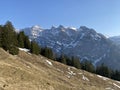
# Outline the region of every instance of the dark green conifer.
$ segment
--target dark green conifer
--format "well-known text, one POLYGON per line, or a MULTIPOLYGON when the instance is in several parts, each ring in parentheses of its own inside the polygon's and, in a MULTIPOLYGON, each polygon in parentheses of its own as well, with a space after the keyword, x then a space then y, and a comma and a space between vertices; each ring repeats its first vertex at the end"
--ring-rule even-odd
POLYGON ((40 54, 40 48, 38 44, 34 41, 32 41, 31 44, 31 50, 30 48, 31 53, 36 54, 36 55, 40 54))
MULTIPOLYGON (((11 54, 14 53, 15 54, 15 52, 13 50, 11 50, 11 47, 13 49, 13 48, 16 49, 16 52, 18 49, 16 49, 16 47, 18 42, 17 42, 17 34, 16 34, 15 30, 11 22, 8 21, 7 23, 3 26, 3 29, 2 29, 2 46, 3 48, 10 53, 11 53, 11 54)), ((17 53, 16 54, 17 54, 17 53)))
POLYGON ((25 35, 23 31, 21 31, 20 33, 19 31, 18 38, 18 46, 22 48, 24 48, 25 35))
POLYGON ((66 64, 67 64, 65 56, 62 54, 60 58, 61 59, 61 63, 66 64))
POLYGON ((79 69, 81 68, 80 62, 79 58, 72 57, 72 66, 73 66, 79 69))

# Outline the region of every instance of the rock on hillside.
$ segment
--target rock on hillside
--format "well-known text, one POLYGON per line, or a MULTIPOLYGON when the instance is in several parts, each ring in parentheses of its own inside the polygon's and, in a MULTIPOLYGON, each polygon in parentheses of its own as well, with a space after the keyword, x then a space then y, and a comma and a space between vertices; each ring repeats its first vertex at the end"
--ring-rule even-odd
POLYGON ((82 70, 74 68, 74 67, 67 66, 57 62, 49 60, 48 59, 44 57, 39 55, 40 56, 33 55, 28 52, 20 51, 19 55, 15 56, 13 56, 9 54, 2 49, 0 47, 0 90, 89 90, 120 90, 120 82, 109 79, 98 75, 92 74, 82 70))

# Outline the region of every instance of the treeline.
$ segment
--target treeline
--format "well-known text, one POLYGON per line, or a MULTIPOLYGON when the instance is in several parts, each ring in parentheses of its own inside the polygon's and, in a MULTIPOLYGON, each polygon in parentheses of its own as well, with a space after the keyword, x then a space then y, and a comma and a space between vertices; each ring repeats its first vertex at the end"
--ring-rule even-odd
POLYGON ((95 67, 94 66, 91 62, 87 60, 82 60, 80 63, 80 59, 76 57, 69 57, 63 54, 59 57, 56 57, 52 50, 53 49, 47 48, 49 47, 44 47, 44 48, 39 46, 35 41, 30 41, 28 37, 28 36, 25 35, 23 31, 17 33, 14 28, 11 22, 9 21, 4 25, 0 25, 0 47, 2 48, 11 54, 16 55, 19 53, 19 49, 17 48, 21 47, 19 48, 24 48, 29 49, 31 53, 38 55, 40 54, 52 60, 54 60, 70 66, 77 67, 75 68, 86 70, 86 71, 98 74, 112 79, 119 80, 120 82, 120 71, 116 70, 113 70, 107 67, 107 66, 103 64, 99 65, 101 66, 95 67))
POLYGON ((92 64, 93 63, 87 60, 82 60, 82 62, 80 62, 79 58, 72 57, 70 58, 64 55, 61 55, 60 57, 55 60, 62 63, 63 63, 67 65, 73 66, 79 69, 80 69, 93 73, 98 74, 102 76, 103 76, 116 80, 120 81, 120 71, 116 70, 113 70, 109 68, 105 65, 103 63, 100 65, 96 67, 92 64))

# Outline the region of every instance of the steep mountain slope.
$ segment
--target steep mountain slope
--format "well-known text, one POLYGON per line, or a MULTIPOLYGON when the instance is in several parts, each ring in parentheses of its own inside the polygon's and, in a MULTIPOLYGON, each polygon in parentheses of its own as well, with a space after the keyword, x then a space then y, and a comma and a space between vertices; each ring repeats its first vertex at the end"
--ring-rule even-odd
POLYGON ((120 36, 115 36, 108 38, 114 42, 114 44, 115 44, 119 46, 120 46, 120 36))
POLYGON ((50 29, 43 29, 38 26, 34 26, 31 28, 22 29, 25 33, 25 34, 29 36, 31 40, 34 40, 38 42, 39 44, 40 45, 44 47, 46 46, 52 48, 54 52, 58 55, 62 54, 62 53, 69 56, 74 56, 78 57, 82 60, 87 59, 87 60, 91 60, 94 65, 98 65, 102 63, 104 63, 110 67, 112 67, 114 69, 120 69, 120 62, 119 57, 120 59, 120 53, 119 49, 115 46, 113 44, 111 40, 107 38, 103 35, 99 33, 98 34, 95 30, 85 27, 86 26, 82 26, 78 29, 69 27, 65 27, 61 25, 58 27, 53 27, 50 29))
POLYGON ((119 90, 120 88, 120 82, 109 79, 98 75, 93 74, 68 66, 62 64, 54 61, 48 60, 47 58, 40 56, 33 55, 27 52, 20 51, 19 55, 15 56, 13 56, 9 54, 2 49, 0 49, 0 90, 89 90, 119 90))

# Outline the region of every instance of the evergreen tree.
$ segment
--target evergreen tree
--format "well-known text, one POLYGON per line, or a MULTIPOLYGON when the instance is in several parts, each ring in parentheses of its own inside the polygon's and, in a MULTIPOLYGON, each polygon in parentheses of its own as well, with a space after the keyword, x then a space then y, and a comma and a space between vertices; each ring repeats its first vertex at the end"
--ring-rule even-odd
POLYGON ((62 54, 60 58, 61 59, 61 63, 66 64, 67 64, 65 56, 62 54))
POLYGON ((13 55, 17 55, 19 53, 19 49, 15 46, 14 46, 10 48, 9 53, 13 55))
POLYGON ((20 33, 19 31, 18 38, 18 46, 22 48, 24 48, 25 35, 23 31, 21 31, 20 33))
MULTIPOLYGON (((17 43, 17 36, 16 38, 17 35, 13 26, 11 22, 8 21, 3 27, 2 32, 2 46, 6 51, 10 51, 8 52, 12 54, 12 52, 11 50, 10 52, 11 48, 16 48, 17 43)), ((18 49, 16 49, 16 50, 17 50, 18 49)), ((14 51, 13 50, 13 52, 14 52, 14 51)), ((17 53, 16 52, 16 54, 17 54, 17 53)))
POLYGON ((18 42, 18 46, 22 48, 25 48, 30 49, 31 45, 31 43, 28 37, 28 36, 25 35, 23 31, 22 31, 18 33, 18 38, 17 36, 18 42))
POLYGON ((112 79, 120 81, 120 71, 117 70, 113 71, 113 72, 111 76, 112 79))
POLYGON ((31 44, 29 39, 28 36, 25 36, 24 44, 24 48, 30 49, 31 48, 31 44))
POLYGON ((2 26, 0 24, 0 47, 2 47, 2 26))
POLYGON ((79 69, 81 68, 80 62, 79 58, 72 57, 72 66, 73 66, 79 69))
POLYGON ((67 65, 72 66, 72 61, 69 57, 65 56, 67 64, 67 65))
POLYGON ((51 49, 47 47, 43 48, 41 50, 41 55, 42 55, 50 59, 54 60, 55 59, 54 56, 52 49, 51 49))
POLYGON ((31 44, 31 50, 30 48, 31 53, 38 55, 40 52, 40 48, 38 44, 34 41, 32 41, 31 44))
POLYGON ((81 67, 82 69, 87 71, 90 72, 94 73, 95 72, 95 68, 91 62, 87 60, 86 60, 82 62, 81 63, 81 67))
POLYGON ((103 76, 108 77, 110 77, 111 73, 110 74, 110 69, 102 63, 100 67, 99 65, 96 69, 96 73, 103 76))

